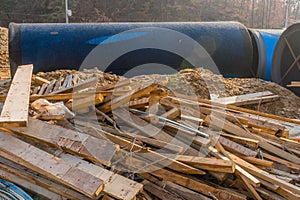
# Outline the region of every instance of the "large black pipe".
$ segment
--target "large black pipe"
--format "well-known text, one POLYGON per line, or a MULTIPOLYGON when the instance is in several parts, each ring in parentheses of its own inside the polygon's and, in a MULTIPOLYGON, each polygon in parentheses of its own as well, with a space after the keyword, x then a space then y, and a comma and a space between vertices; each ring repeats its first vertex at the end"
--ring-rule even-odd
MULTIPOLYGON (((299 61, 300 55, 300 23, 289 26, 285 31, 284 31, 279 40, 276 46, 274 53, 272 64, 272 81, 273 81, 285 87, 291 83, 291 81, 300 81, 300 59, 299 61)), ((288 88, 291 90, 299 96, 300 96, 300 88, 298 87, 288 88)))
MULTIPOLYGON (((120 45, 126 41, 116 41, 106 44, 105 39, 112 39, 114 35, 128 30, 152 27, 170 29, 186 35, 191 38, 204 47, 211 57, 217 66, 221 74, 227 77, 252 77, 256 75, 253 71, 253 50, 250 36, 246 28, 241 24, 237 22, 190 22, 188 23, 109 23, 87 24, 19 24, 11 23, 9 27, 9 47, 11 63, 11 70, 13 74, 18 65, 34 63, 34 72, 45 71, 52 71, 58 69, 78 69, 86 57, 98 44, 107 45, 120 45)), ((159 63, 170 66, 177 70, 181 68, 185 58, 173 52, 169 52, 165 49, 145 48, 131 51, 121 55, 108 66, 105 70, 120 74, 123 74, 130 69, 138 65, 149 63, 159 63)), ((130 43, 139 43, 147 37, 147 33, 133 33, 131 30, 130 35, 125 35, 130 43)), ((99 60, 106 59, 107 55, 99 55, 99 60)), ((152 42, 160 42, 159 37, 152 42)), ((191 46, 189 51, 193 51, 193 46, 191 46)), ((174 42, 179 44, 180 40, 174 42)), ((101 69, 102 66, 96 66, 101 69)), ((115 52, 108 52, 113 54, 115 52)))
POLYGON ((261 78, 265 80, 272 81, 272 60, 275 48, 278 41, 283 31, 283 29, 249 29, 250 35, 252 39, 252 41, 254 53, 253 55, 254 57, 253 62, 254 60, 253 70, 256 71, 256 78, 261 78))

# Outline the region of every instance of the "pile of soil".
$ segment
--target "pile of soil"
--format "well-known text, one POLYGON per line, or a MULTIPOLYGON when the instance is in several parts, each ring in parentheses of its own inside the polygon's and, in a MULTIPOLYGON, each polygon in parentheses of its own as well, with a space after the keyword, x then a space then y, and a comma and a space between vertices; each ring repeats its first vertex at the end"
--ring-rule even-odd
POLYGON ((225 78, 221 75, 215 74, 209 70, 202 68, 195 69, 187 69, 179 71, 177 74, 167 75, 161 75, 157 74, 149 75, 142 75, 133 77, 133 80, 140 81, 153 81, 160 82, 160 80, 168 79, 168 83, 164 86, 170 91, 204 99, 208 99, 222 97, 226 97, 246 94, 266 91, 270 91, 274 94, 279 95, 280 98, 278 100, 258 105, 257 104, 245 106, 244 107, 250 109, 285 117, 289 118, 300 119, 300 98, 288 89, 282 87, 275 83, 253 78, 225 78))
POLYGON ((9 29, 0 27, 0 79, 6 78, 10 77, 9 62, 8 44, 8 30, 9 29))
POLYGON ((169 82, 168 86, 176 92, 183 93, 183 94, 197 96, 201 98, 210 99, 211 96, 218 97, 227 97, 232 96, 252 93, 265 91, 269 91, 281 97, 276 101, 265 103, 258 105, 244 106, 247 108, 267 113, 273 114, 290 118, 300 119, 300 98, 288 89, 284 88, 279 85, 275 83, 253 78, 224 78, 220 75, 213 74, 211 71, 201 68, 196 69, 198 70, 190 69, 182 70, 177 74, 173 75, 169 75, 169 82))

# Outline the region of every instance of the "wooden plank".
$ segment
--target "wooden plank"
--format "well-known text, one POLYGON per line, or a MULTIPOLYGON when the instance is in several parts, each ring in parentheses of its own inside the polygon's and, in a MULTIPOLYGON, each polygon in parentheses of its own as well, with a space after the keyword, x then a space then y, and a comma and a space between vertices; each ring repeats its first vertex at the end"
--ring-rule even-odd
POLYGON ((262 199, 259 194, 258 194, 254 188, 250 183, 246 177, 245 178, 244 174, 242 174, 237 171, 236 172, 236 173, 241 179, 249 192, 256 200, 262 200, 262 199))
POLYGON ((195 200, 209 200, 211 199, 207 197, 191 190, 185 187, 183 187, 179 185, 169 181, 161 181, 157 178, 147 173, 139 173, 141 174, 137 174, 137 176, 145 180, 148 180, 165 189, 170 192, 174 193, 178 196, 184 198, 182 199, 195 200))
POLYGON ((149 94, 152 91, 158 88, 158 85, 156 84, 145 84, 141 85, 132 89, 131 91, 124 95, 119 97, 114 98, 110 101, 101 106, 100 107, 99 109, 103 112, 105 113, 115 109, 121 106, 129 103, 130 101, 131 100, 139 98, 149 94))
POLYGON ((241 95, 226 97, 214 99, 213 101, 216 102, 224 104, 235 104, 237 102, 246 101, 252 99, 261 97, 271 95, 273 95, 273 93, 269 91, 263 91, 265 92, 250 93, 241 95))
POLYGON ((210 199, 198 193, 181 186, 172 182, 168 181, 164 184, 164 188, 177 194, 181 196, 185 199, 194 200, 208 200, 210 199))
POLYGON ((12 160, 22 165, 35 171, 37 171, 45 176, 55 180, 66 185, 83 194, 93 199, 99 198, 100 193, 103 188, 103 180, 95 177, 77 168, 70 165, 59 158, 22 141, 6 133, 0 132, 0 155, 8 160, 12 160))
POLYGON ((38 93, 38 95, 43 95, 48 85, 45 83, 41 86, 41 87, 38 93))
POLYGON ((6 127, 9 126, 27 126, 28 120, 28 111, 30 91, 32 73, 33 65, 22 65, 24 66, 19 66, 12 81, 12 83, 8 92, 8 95, 5 102, 1 113, 0 122, 0 126, 6 127))
POLYGON ((57 154, 60 155, 60 158, 65 161, 69 163, 73 166, 77 166, 80 169, 102 180, 104 180, 105 183, 103 191, 104 193, 113 197, 117 199, 124 200, 131 200, 135 199, 135 196, 142 190, 143 186, 143 185, 139 183, 124 177, 118 174, 114 173, 99 166, 89 163, 74 156, 67 154, 58 151, 57 154))
POLYGON ((244 156, 242 157, 241 158, 250 163, 253 164, 257 165, 262 166, 273 168, 274 166, 274 162, 268 161, 269 160, 264 160, 257 158, 244 156))
POLYGON ((44 94, 49 94, 52 90, 55 85, 56 80, 52 80, 49 84, 44 94))
POLYGON ((239 120, 241 122, 249 127, 253 127, 257 128, 274 135, 280 135, 286 137, 288 137, 288 130, 282 125, 271 121, 266 119, 260 119, 262 118, 257 119, 244 116, 240 115, 235 115, 236 118, 235 121, 239 120))
MULTIPOLYGON (((96 78, 92 78, 85 81, 76 85, 60 89, 52 92, 51 94, 57 94, 64 93, 77 92, 84 89, 91 87, 96 87, 97 82, 97 78, 95 77, 96 78)), ((65 81, 66 83, 66 80, 65 81)))
POLYGON ((287 85, 287 87, 300 87, 300 82, 298 81, 291 81, 291 84, 287 85))
POLYGON ((71 102, 65 105, 69 108, 69 109, 73 111, 78 111, 87 108, 91 106, 94 106, 99 104, 103 102, 104 98, 102 94, 100 92, 99 94, 91 95, 81 98, 76 98, 74 94, 74 96, 71 102))
POLYGON ((69 84, 72 80, 72 75, 67 75, 62 85, 62 89, 67 88, 69 84))
POLYGON ((129 107, 135 109, 143 108, 147 106, 149 103, 149 98, 145 97, 146 98, 143 98, 135 100, 129 102, 129 107))
POLYGON ((17 184, 40 195, 44 196, 48 198, 53 196, 48 196, 50 195, 57 194, 60 198, 61 196, 76 200, 86 200, 91 199, 80 193, 70 189, 60 184, 54 182, 46 178, 40 174, 20 165, 18 165, 12 162, 7 160, 0 157, 0 177, 17 184))
POLYGON ((234 193, 234 192, 229 191, 224 188, 221 188, 216 186, 212 186, 208 185, 201 181, 197 180, 197 181, 175 173, 173 173, 163 169, 161 169, 150 173, 158 177, 163 179, 164 181, 168 181, 173 182, 180 185, 188 188, 195 191, 202 193, 202 194, 210 196, 210 192, 211 193, 219 199, 221 200, 224 199, 232 199, 230 200, 239 199, 247 199, 243 195, 234 193))
POLYGON ((36 83, 40 85, 43 85, 44 83, 48 85, 49 83, 50 85, 50 81, 47 80, 43 78, 33 74, 32 76, 32 80, 36 83))
POLYGON ((280 96, 278 95, 273 95, 271 96, 266 96, 258 98, 249 99, 249 100, 238 101, 232 104, 229 105, 242 106, 255 104, 259 104, 266 103, 276 101, 280 99, 280 96))
POLYGON ((258 145, 259 141, 257 140, 247 138, 243 137, 235 136, 236 135, 227 134, 222 132, 221 135, 224 137, 228 138, 232 141, 236 142, 252 149, 257 149, 258 147, 258 145))
POLYGON ((224 137, 220 136, 218 141, 220 142, 225 149, 231 152, 240 154, 251 157, 256 157, 258 153, 257 152, 247 148, 242 145, 241 145, 230 140, 224 137))
POLYGON ((280 175, 281 176, 290 178, 296 181, 300 181, 300 175, 293 174, 283 171, 277 169, 264 167, 263 169, 266 171, 276 175, 280 175))
POLYGON ((58 91, 56 90, 60 89, 62 83, 64 79, 63 77, 59 77, 59 78, 56 83, 53 89, 53 91, 58 91))
POLYGON ((178 108, 177 109, 176 107, 172 109, 167 112, 166 112, 160 116, 162 117, 172 120, 180 116, 181 112, 178 108))
POLYGON ((282 196, 276 194, 272 192, 270 192, 270 191, 260 187, 261 188, 255 188, 260 194, 264 199, 273 200, 286 200, 285 198, 281 197, 282 196))
POLYGON ((249 94, 235 96, 229 97, 219 98, 212 101, 220 103, 222 104, 229 105, 242 106, 255 104, 264 103, 275 101, 279 99, 280 98, 279 95, 273 95, 271 92, 267 91, 265 92, 261 92, 249 94))
POLYGON ((179 155, 175 156, 175 159, 179 161, 190 165, 198 168, 211 171, 229 173, 233 173, 235 170, 235 166, 230 160, 226 160, 213 158, 207 158, 191 156, 190 156, 179 155))
POLYGON ((278 163, 282 164, 288 167, 293 169, 300 170, 300 165, 296 164, 292 162, 287 161, 283 159, 279 158, 276 156, 271 155, 265 152, 263 154, 264 158, 269 160, 274 161, 278 163))
MULTIPOLYGON (((235 170, 240 172, 239 173, 244 175, 249 180, 251 184, 257 187, 260 186, 260 181, 255 177, 246 171, 240 166, 237 164, 236 163, 235 170)), ((218 150, 212 147, 209 147, 210 153, 216 157, 224 160, 230 160, 229 158, 223 155, 219 152, 218 151, 218 150)), ((228 154, 227 151, 226 154, 228 154)))
POLYGON ((182 199, 170 193, 162 187, 161 187, 150 182, 145 180, 141 183, 144 185, 144 190, 145 190, 155 196, 162 200, 182 200, 182 199))
POLYGON ((80 132, 71 130, 45 122, 36 119, 30 118, 29 120, 28 127, 12 128, 11 130, 23 136, 31 138, 54 146, 60 149, 61 148, 70 152, 71 153, 79 155, 89 160, 108 166, 112 163, 110 161, 113 156, 115 152, 119 150, 119 146, 107 141, 97 138, 88 135, 80 132))

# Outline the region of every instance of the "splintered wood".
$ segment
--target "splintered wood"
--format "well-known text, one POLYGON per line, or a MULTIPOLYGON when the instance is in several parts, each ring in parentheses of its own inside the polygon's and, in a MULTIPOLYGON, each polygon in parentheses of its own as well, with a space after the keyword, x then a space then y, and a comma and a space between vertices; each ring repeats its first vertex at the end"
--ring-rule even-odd
POLYGON ((38 86, 22 96, 15 92, 15 88, 30 88, 31 71, 23 72, 24 66, 18 69, 8 96, 0 96, 0 101, 6 101, 2 113, 7 113, 5 123, 1 123, 0 132, 0 177, 16 184, 42 197, 53 199, 96 199, 145 200, 168 199, 189 200, 207 199, 217 200, 276 199, 300 199, 300 137, 300 122, 295 120, 243 108, 238 106, 268 103, 278 100, 279 96, 268 91, 210 100, 201 99, 173 92, 167 88, 167 79, 159 79, 152 82, 147 79, 132 78, 96 87, 97 82, 96 78, 81 80, 75 75, 70 74, 60 78, 50 80, 33 75, 31 80, 38 86), (59 101, 69 110, 76 113, 75 119, 62 116, 42 116, 33 109, 28 111, 28 103, 42 99, 55 103, 59 101), (23 110, 19 114, 12 106, 23 110), (6 126, 12 124, 26 127, 6 126), (19 120, 21 114, 26 120, 19 120), (22 73, 21 78, 17 73, 22 73), (17 104, 17 100, 23 101, 17 104))

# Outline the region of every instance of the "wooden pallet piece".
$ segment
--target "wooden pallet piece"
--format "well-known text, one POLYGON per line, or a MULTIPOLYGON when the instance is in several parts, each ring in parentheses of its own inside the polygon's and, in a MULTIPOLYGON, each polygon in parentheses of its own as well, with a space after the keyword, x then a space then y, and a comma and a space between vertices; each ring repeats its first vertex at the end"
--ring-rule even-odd
MULTIPOLYGON (((68 87, 62 87, 62 88, 52 92, 51 94, 57 94, 66 93, 79 92, 81 90, 86 89, 90 87, 96 87, 97 82, 97 78, 95 77, 96 78, 92 78, 84 81, 80 83, 73 86, 72 85, 68 87)), ((70 80, 65 80, 65 82, 67 82, 66 86, 67 84, 68 86, 68 81, 70 80)), ((64 84, 63 86, 65 86, 64 84)))
POLYGON ((6 127, 9 126, 27 126, 28 120, 29 101, 31 81, 32 73, 33 69, 33 65, 22 65, 24 66, 19 66, 12 81, 8 94, 1 113, 0 122, 0 126, 6 127))
POLYGON ((56 82, 55 87, 54 85, 53 91, 58 91, 56 90, 60 89, 62 83, 64 79, 63 77, 59 77, 59 78, 56 82))
POLYGON ((48 84, 44 83, 43 83, 38 93, 38 95, 43 95, 44 93, 47 88, 48 84))
POLYGON ((110 161, 113 156, 115 152, 119 150, 119 146, 107 141, 97 138, 88 135, 80 132, 71 130, 39 120, 31 118, 29 120, 28 127, 12 128, 11 130, 23 136, 31 138, 35 140, 49 144, 58 148, 61 148, 71 153, 79 155, 89 160, 108 166, 112 163, 110 161))
POLYGON ((1 132, 0 133, 0 155, 5 158, 16 162, 22 165, 35 171, 37 171, 45 176, 50 178, 70 187, 75 190, 93 199, 98 199, 103 187, 103 180, 95 177, 75 167, 74 167, 55 156, 37 148, 16 138, 11 135, 1 132))
POLYGON ((55 85, 56 80, 52 80, 49 84, 45 92, 43 93, 45 94, 49 94, 52 90, 55 85))

